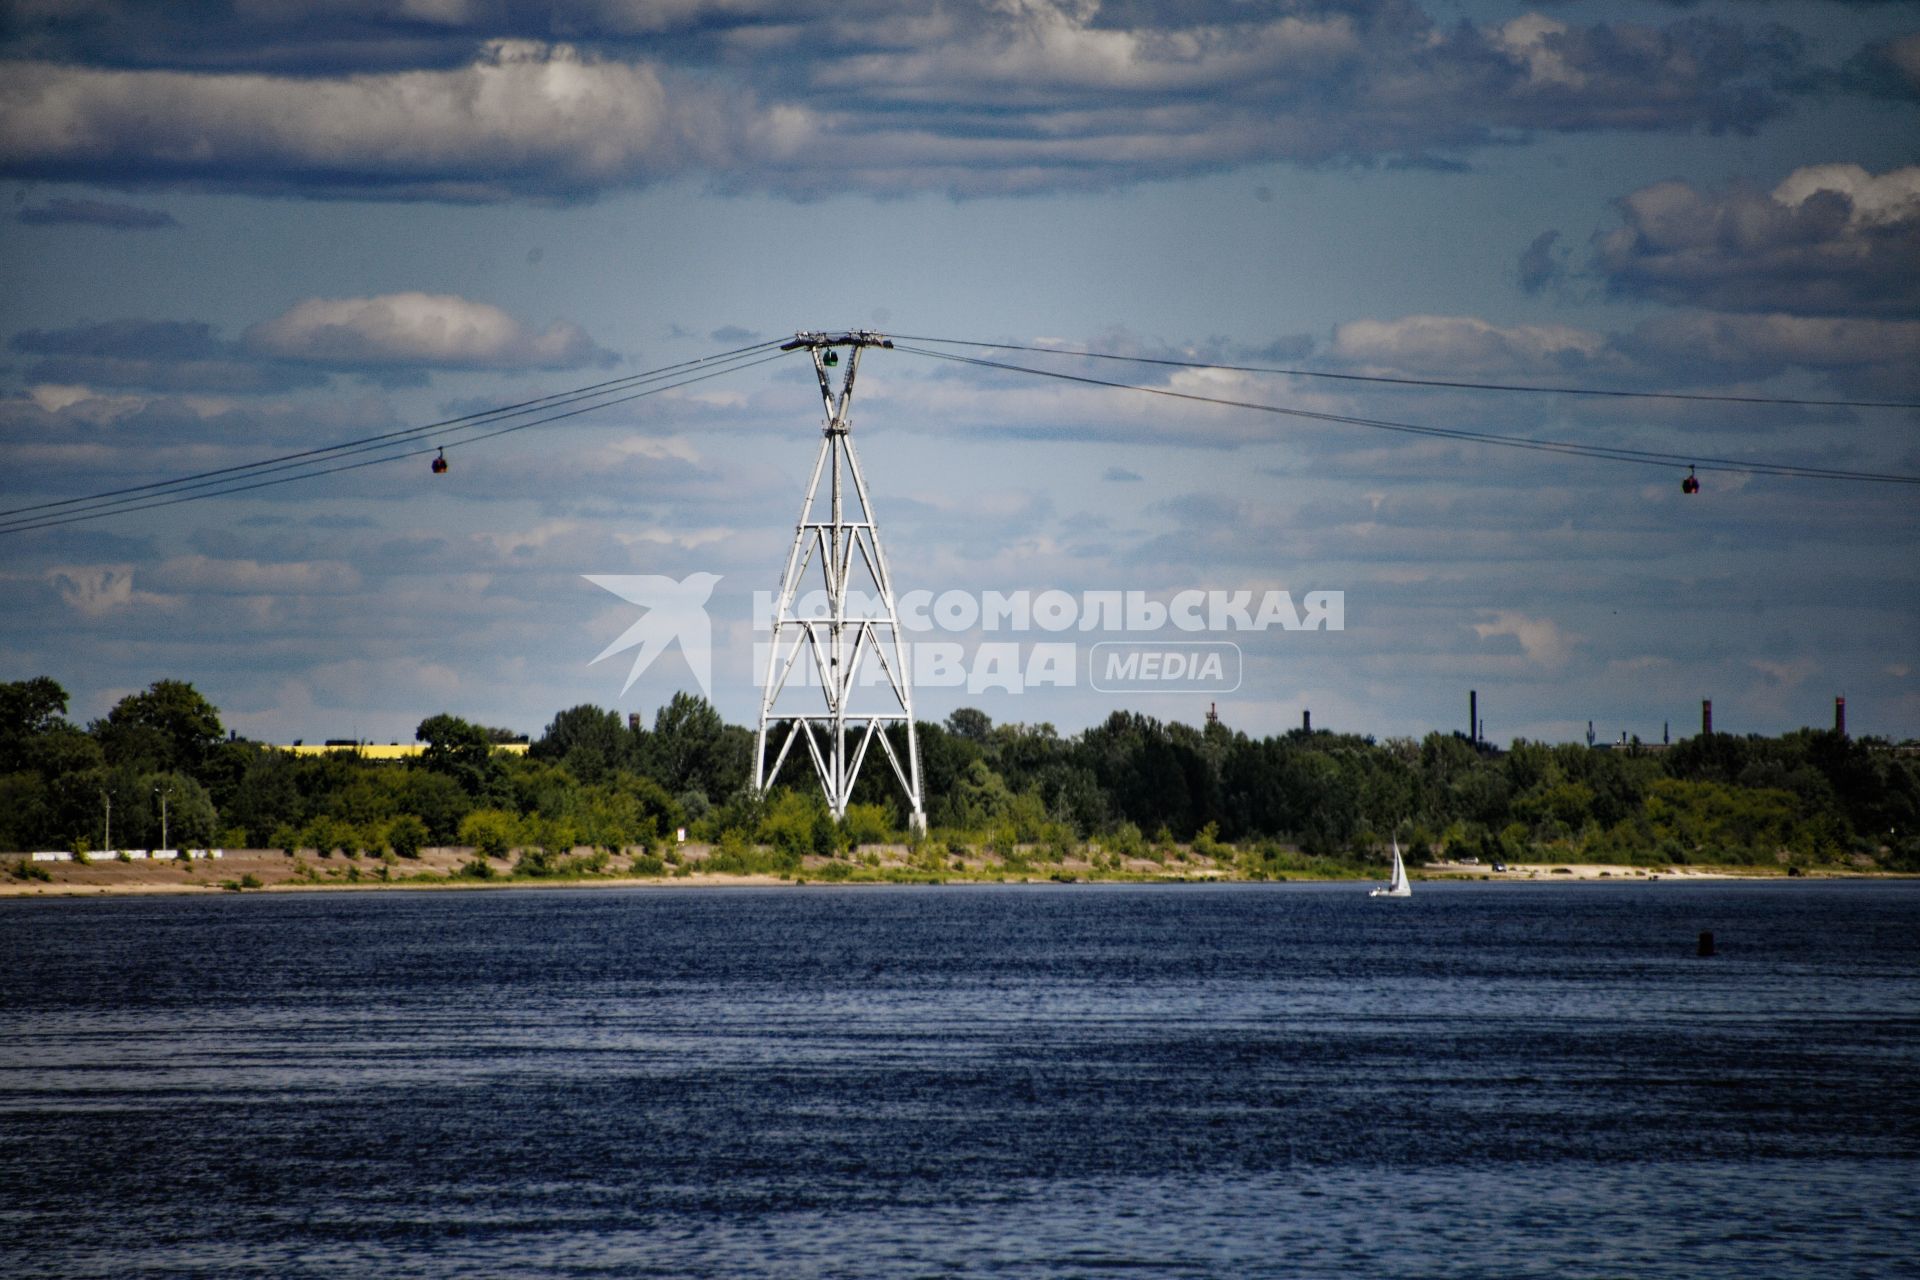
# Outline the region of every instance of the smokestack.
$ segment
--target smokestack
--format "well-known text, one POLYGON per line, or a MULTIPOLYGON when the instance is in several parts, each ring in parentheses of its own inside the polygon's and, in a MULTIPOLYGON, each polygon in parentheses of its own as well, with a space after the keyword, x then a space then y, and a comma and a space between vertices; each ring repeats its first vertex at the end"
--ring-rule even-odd
POLYGON ((1479 739, 1479 719, 1477 713, 1477 690, 1470 690, 1469 715, 1469 736, 1470 740, 1477 743, 1479 739))
POLYGON ((1703 736, 1709 736, 1713 733, 1712 714, 1712 703, 1710 699, 1702 699, 1702 726, 1701 731, 1703 736))
POLYGON ((1312 729, 1311 722, 1311 714, 1309 709, 1303 709, 1303 717, 1302 726, 1303 732, 1311 733, 1312 729))
POLYGON ((1835 732, 1844 737, 1847 732, 1846 725, 1845 702, 1844 696, 1837 696, 1835 700, 1834 725, 1835 732))
POLYGON ((639 730, 642 726, 642 720, 641 713, 637 712, 629 712, 628 717, 628 726, 630 730, 639 730))

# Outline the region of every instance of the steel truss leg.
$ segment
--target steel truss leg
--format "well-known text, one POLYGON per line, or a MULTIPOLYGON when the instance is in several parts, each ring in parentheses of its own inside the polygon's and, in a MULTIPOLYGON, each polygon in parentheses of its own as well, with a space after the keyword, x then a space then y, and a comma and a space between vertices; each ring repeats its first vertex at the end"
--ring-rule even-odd
POLYGON ((764 793, 784 763, 796 738, 803 739, 833 816, 843 819, 871 745, 877 742, 908 802, 910 828, 924 833, 926 820, 909 668, 893 588, 868 492, 851 437, 850 401, 861 352, 868 346, 892 346, 878 335, 863 332, 838 335, 800 334, 786 348, 810 350, 826 412, 824 431, 787 559, 772 625, 755 756, 754 789, 764 793), (780 709, 781 697, 796 684, 816 683, 824 699, 824 711, 796 713, 780 709), (887 689, 861 698, 863 668, 871 658, 887 689), (886 730, 904 724, 906 748, 904 761, 886 730), (846 347, 846 370, 836 391, 830 371, 846 347), (823 518, 818 508, 823 477, 828 483, 828 509, 823 518), (807 585, 824 589, 824 608, 819 607, 807 585), (858 705, 876 699, 879 707, 858 705))

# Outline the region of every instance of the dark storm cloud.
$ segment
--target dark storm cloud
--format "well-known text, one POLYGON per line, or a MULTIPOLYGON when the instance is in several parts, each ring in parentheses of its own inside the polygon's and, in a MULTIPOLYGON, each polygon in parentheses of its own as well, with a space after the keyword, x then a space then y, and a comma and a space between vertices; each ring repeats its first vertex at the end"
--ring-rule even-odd
POLYGON ((167 212, 122 204, 80 199, 54 198, 42 205, 26 206, 15 215, 18 222, 29 225, 57 225, 64 224, 87 225, 119 230, 146 230, 175 227, 179 223, 167 212))
POLYGON ((1234 5, 1099 6, 1057 2, 778 7, 755 0, 686 0, 678 4, 472 5, 451 1, 394 6, 342 2, 194 8, 194 26, 108 3, 41 6, 45 20, 15 19, 4 46, 14 59, 0 85, 0 173, 51 179, 184 185, 265 193, 465 201, 580 198, 695 173, 726 189, 818 197, 850 188, 885 194, 938 189, 961 195, 1099 188, 1264 162, 1460 165, 1460 152, 1557 131, 1750 131, 1787 108, 1780 86, 1804 70, 1797 36, 1690 17, 1664 26, 1566 23, 1531 13, 1496 26, 1440 26, 1408 0, 1290 3, 1253 11, 1234 5))
POLYGON ((1870 43, 1847 61, 1830 83, 1835 88, 1868 96, 1909 102, 1920 101, 1920 32, 1914 32, 1870 43))
POLYGON ((1920 166, 1874 175, 1858 166, 1837 164, 1797 169, 1769 192, 1747 187, 1703 189, 1675 180, 1637 190, 1617 202, 1623 225, 1595 236, 1592 266, 1614 293, 1724 311, 1777 311, 1803 315, 1920 317, 1920 166))

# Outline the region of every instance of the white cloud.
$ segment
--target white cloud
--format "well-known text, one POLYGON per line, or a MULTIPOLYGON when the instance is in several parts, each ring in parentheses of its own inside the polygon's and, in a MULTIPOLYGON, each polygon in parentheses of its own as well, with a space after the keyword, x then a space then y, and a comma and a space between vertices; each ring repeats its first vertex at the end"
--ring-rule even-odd
POLYGON ((1528 660, 1547 668, 1561 668, 1568 662, 1580 637, 1565 631, 1551 619, 1529 617, 1519 612, 1497 612, 1490 621, 1473 625, 1473 630, 1483 640, 1499 636, 1510 636, 1516 639, 1528 660))
POLYGON ((365 298, 305 299, 278 317, 252 325, 243 336, 243 345, 257 354, 336 367, 399 366, 513 368, 571 368, 607 359, 579 326, 559 321, 536 335, 498 307, 450 295, 398 293, 365 298))
POLYGON ((1684 181, 1665 181, 1635 191, 1618 201, 1623 225, 1595 239, 1594 265, 1613 290, 1673 303, 1736 311, 1778 311, 1801 314, 1911 315, 1920 305, 1920 167, 1906 167, 1875 175, 1855 164, 1824 164, 1793 170, 1768 193, 1742 186, 1707 191, 1684 181))
POLYGON ((15 173, 101 173, 258 190, 305 189, 450 200, 495 200, 512 194, 577 195, 651 180, 705 159, 724 158, 733 115, 712 95, 692 86, 670 94, 653 64, 597 60, 566 46, 496 39, 469 66, 331 78, 112 69, 30 63, 11 63, 0 76, 0 166, 15 173))
POLYGON ((0 76, 0 172, 39 178, 192 185, 263 192, 462 201, 581 198, 693 173, 726 187, 810 196, 940 190, 966 195, 1104 187, 1249 163, 1366 160, 1484 147, 1528 131, 1749 129, 1785 108, 1770 79, 1793 59, 1776 44, 1720 22, 1579 27, 1529 14, 1498 27, 1440 26, 1406 0, 1362 0, 1281 14, 1229 5, 1201 16, 1112 13, 1087 0, 989 0, 913 7, 770 5, 761 0, 604 1, 534 22, 447 0, 426 0, 415 24, 348 0, 296 24, 276 0, 210 43, 205 62, 221 72, 141 66, 162 57, 149 42, 93 67, 84 62, 102 37, 72 35, 71 57, 10 64, 0 76), (389 68, 327 77, 300 63, 305 40, 331 63, 389 68), (458 40, 481 50, 467 66, 445 65, 458 40), (576 46, 526 39, 534 31, 577 33, 576 46), (708 38, 637 40, 667 30, 708 38))
POLYGON ((1563 325, 1526 325, 1500 326, 1476 317, 1455 315, 1414 315, 1391 320, 1364 319, 1337 325, 1329 353, 1335 360, 1371 373, 1415 372, 1454 377, 1478 374, 1509 375, 1534 372, 1563 372, 1571 368, 1590 368, 1608 359, 1609 345, 1605 334, 1563 325))
POLYGON ((1790 689, 1800 685, 1820 667, 1810 658, 1803 657, 1786 662, 1758 659, 1751 660, 1749 665, 1764 676, 1768 684, 1790 689))
POLYGON ((121 611, 138 607, 172 608, 179 602, 164 596, 134 589, 134 566, 120 565, 76 565, 52 567, 45 572, 45 579, 55 587, 66 604, 85 618, 97 620, 121 611))
POLYGON ((249 559, 217 559, 199 555, 175 557, 159 564, 152 573, 158 585, 178 593, 261 595, 347 595, 361 590, 361 575, 349 565, 336 561, 316 561, 272 563, 249 559))

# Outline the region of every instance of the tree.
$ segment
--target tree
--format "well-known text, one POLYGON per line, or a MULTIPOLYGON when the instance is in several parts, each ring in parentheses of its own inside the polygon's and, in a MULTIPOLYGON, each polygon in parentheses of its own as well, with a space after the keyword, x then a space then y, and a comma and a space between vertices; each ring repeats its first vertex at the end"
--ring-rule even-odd
POLYGON ((427 744, 420 759, 425 768, 453 779, 467 795, 477 797, 487 790, 495 777, 491 745, 486 728, 445 713, 424 719, 416 729, 416 739, 427 744))
POLYGON ((28 760, 33 741, 64 722, 62 718, 68 706, 68 692, 49 677, 37 677, 21 682, 0 683, 0 775, 31 767, 28 760))
POLYGON ((90 727, 104 749, 111 765, 132 765, 154 771, 178 771, 198 776, 212 751, 225 736, 217 709, 188 682, 162 679, 145 691, 122 698, 108 716, 90 727))
MULTIPOLYGON (((170 848, 203 847, 211 843, 217 823, 216 810, 206 790, 192 776, 176 773, 158 773, 145 776, 140 780, 147 797, 139 818, 143 824, 141 838, 142 842, 158 848, 163 837, 170 848), (161 799, 164 794, 164 822, 161 799)), ((128 813, 130 825, 137 813, 128 813)), ((121 819, 116 805, 116 823, 121 819)))
POLYGON ((630 738, 618 713, 588 704, 581 704, 558 713, 529 751, 530 756, 563 764, 572 775, 589 785, 603 781, 608 774, 626 763, 629 755, 630 738))
POLYGON ((308 816, 297 781, 298 766, 293 756, 277 750, 255 748, 253 755, 222 812, 226 820, 247 830, 250 843, 257 845, 275 845, 269 834, 282 824, 298 825, 308 816))
POLYGON ((704 698, 680 691, 656 713, 654 732, 651 736, 652 772, 671 794, 694 788, 711 795, 727 790, 720 775, 724 773, 726 725, 716 710, 704 698))
POLYGON ((992 721, 986 713, 975 708, 961 707, 950 713, 945 722, 945 730, 955 737, 982 746, 988 742, 992 728, 992 721))

